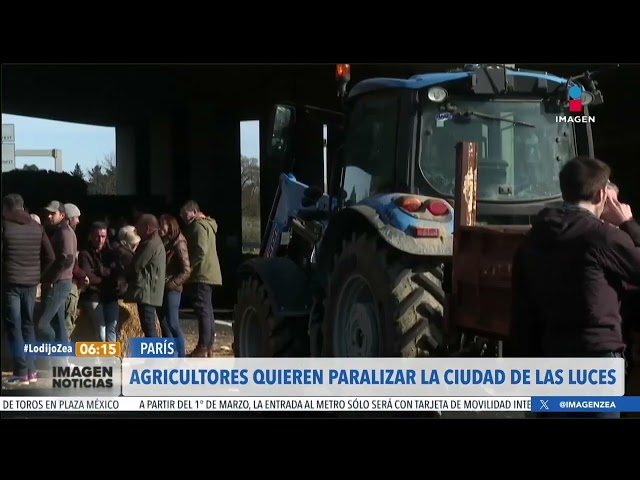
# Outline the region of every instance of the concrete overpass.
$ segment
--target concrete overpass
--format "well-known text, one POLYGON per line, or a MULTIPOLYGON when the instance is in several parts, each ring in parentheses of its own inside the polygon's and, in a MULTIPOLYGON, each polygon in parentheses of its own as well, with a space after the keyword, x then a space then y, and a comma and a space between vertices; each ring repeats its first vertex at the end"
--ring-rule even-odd
MULTIPOLYGON (((264 133, 271 106, 278 101, 289 100, 338 109, 333 65, 5 65, 3 69, 2 105, 4 113, 115 127, 119 194, 164 195, 174 206, 189 198, 195 198, 220 224, 219 248, 225 277, 231 279, 241 256, 240 122, 246 120, 260 120, 262 153, 266 144, 264 133)), ((619 181, 624 192, 633 188, 623 180, 640 177, 625 166, 626 152, 636 152, 640 146, 638 131, 640 99, 630 94, 640 78, 640 66, 625 67, 602 77, 601 84, 607 102, 598 110, 595 128, 598 155, 614 164, 623 179, 619 181)), ((406 77, 416 73, 453 68, 454 64, 364 65, 353 64, 352 83, 373 76, 393 76, 406 77)), ((274 173, 263 162, 261 176, 263 218, 268 212, 272 199, 274 173)), ((322 165, 322 130, 309 131, 307 161, 322 165)), ((560 75, 574 75, 588 69, 598 69, 595 65, 556 66, 523 64, 518 67, 552 71, 560 75)), ((630 162, 637 169, 637 159, 630 162)))
MULTIPOLYGON (((66 121, 116 127, 116 145, 118 168, 118 189, 121 194, 163 194, 171 201, 179 202, 189 197, 197 198, 204 208, 215 208, 216 199, 225 199, 226 207, 232 210, 240 194, 239 183, 229 179, 239 175, 239 122, 246 120, 259 120, 265 127, 272 104, 284 100, 300 101, 339 109, 335 92, 334 65, 291 66, 287 65, 260 66, 232 65, 215 66, 55 65, 47 66, 9 65, 3 68, 3 111, 7 113, 66 121)), ((426 69, 425 65, 393 66, 379 69, 366 65, 353 70, 354 81, 381 73, 404 76, 426 69)))

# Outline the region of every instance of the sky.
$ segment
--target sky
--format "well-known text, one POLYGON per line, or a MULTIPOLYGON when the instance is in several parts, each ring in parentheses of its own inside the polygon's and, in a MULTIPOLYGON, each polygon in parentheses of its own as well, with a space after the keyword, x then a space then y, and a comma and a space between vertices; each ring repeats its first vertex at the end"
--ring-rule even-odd
MULTIPOLYGON (((2 124, 15 124, 15 140, 16 150, 35 149, 60 149, 62 153, 64 171, 72 172, 77 162, 85 172, 103 160, 105 156, 116 152, 115 128, 80 124, 27 117, 6 114, 2 114, 2 124)), ((241 122, 241 154, 246 156, 259 158, 259 121, 254 121, 241 122)), ((16 157, 16 168, 22 168, 26 164, 34 164, 41 169, 54 169, 54 157, 16 157)))

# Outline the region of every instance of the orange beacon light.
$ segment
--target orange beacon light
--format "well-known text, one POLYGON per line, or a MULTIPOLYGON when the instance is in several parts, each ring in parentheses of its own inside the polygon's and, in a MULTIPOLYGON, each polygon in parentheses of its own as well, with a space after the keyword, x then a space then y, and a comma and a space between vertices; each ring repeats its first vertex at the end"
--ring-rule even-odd
POLYGON ((337 64, 336 67, 336 79, 341 80, 339 79, 344 79, 348 81, 350 80, 350 65, 348 64, 337 64))
POLYGON ((347 85, 350 80, 350 64, 336 64, 336 79, 338 83, 338 96, 343 97, 345 94, 347 85))

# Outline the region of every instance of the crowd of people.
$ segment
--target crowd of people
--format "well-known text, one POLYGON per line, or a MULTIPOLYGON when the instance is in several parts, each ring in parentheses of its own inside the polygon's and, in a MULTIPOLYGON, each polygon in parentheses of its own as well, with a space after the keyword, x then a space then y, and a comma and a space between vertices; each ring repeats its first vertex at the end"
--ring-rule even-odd
POLYGON ((139 213, 131 225, 124 225, 110 235, 111 226, 99 220, 90 225, 87 248, 79 250, 76 230, 82 214, 76 205, 52 200, 45 208, 47 216, 43 219, 26 211, 23 198, 16 193, 3 197, 2 263, 4 320, 14 366, 13 376, 5 381, 10 385, 27 385, 38 381, 35 359, 24 354, 24 344, 38 341, 65 342, 70 341, 80 309, 94 327, 94 341, 118 342, 119 301, 136 304, 144 336, 174 338, 178 347, 177 356, 212 357, 215 334, 215 323, 213 309, 213 287, 222 283, 216 243, 218 228, 216 221, 201 212, 197 202, 186 202, 180 210, 183 229, 175 216, 168 214, 157 217, 148 213, 139 213), (193 291, 193 308, 198 320, 199 334, 197 346, 187 354, 179 314, 183 290, 188 283, 193 291), (36 300, 39 295, 41 303, 39 319, 34 318, 36 300), (160 322, 161 332, 156 329, 156 315, 160 322))

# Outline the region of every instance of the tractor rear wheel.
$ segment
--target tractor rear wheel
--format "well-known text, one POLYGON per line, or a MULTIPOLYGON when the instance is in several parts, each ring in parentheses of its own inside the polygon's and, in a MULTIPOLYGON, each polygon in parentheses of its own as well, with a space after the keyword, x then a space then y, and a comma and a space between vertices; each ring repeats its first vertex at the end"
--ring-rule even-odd
POLYGON ((274 315, 271 300, 265 287, 260 280, 253 278, 244 281, 238 292, 237 302, 234 308, 233 332, 234 336, 233 349, 235 357, 309 357, 308 319, 303 318, 281 317, 274 315))
POLYGON ((335 261, 329 283, 324 322, 324 356, 333 357, 409 357, 437 355, 443 345, 443 313, 444 293, 442 289, 442 265, 434 261, 430 264, 428 259, 413 262, 387 245, 379 239, 370 235, 360 235, 345 243, 335 261))

